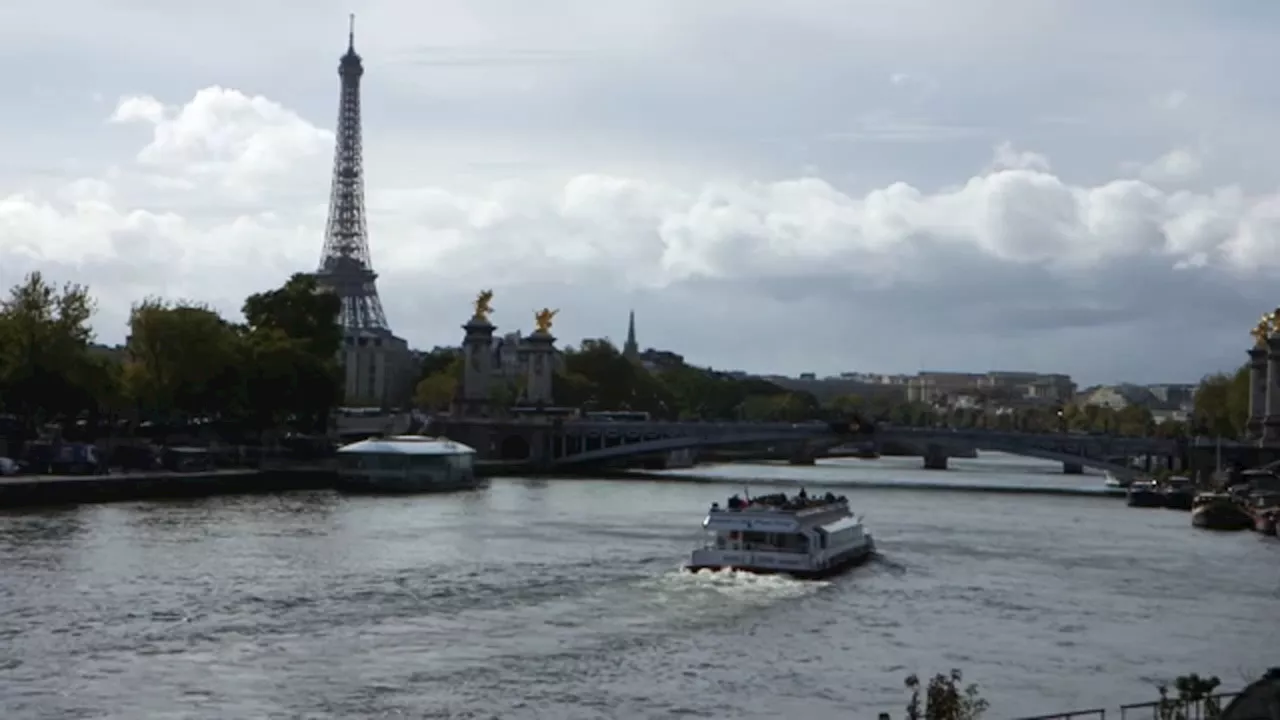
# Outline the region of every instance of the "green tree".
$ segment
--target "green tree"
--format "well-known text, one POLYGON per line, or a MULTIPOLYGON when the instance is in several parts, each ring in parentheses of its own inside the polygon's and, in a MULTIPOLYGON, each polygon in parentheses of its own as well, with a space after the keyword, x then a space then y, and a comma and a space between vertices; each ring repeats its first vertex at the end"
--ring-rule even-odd
POLYGON ((862 396, 856 395, 842 395, 834 398, 829 404, 830 409, 838 416, 848 416, 861 414, 868 404, 862 396))
POLYGON ((282 287, 248 296, 242 310, 247 322, 245 333, 247 356, 252 360, 245 382, 259 417, 278 418, 304 430, 322 432, 327 429, 330 412, 342 400, 342 369, 337 358, 344 340, 338 321, 342 303, 336 295, 320 290, 311 275, 295 274, 282 287))
POLYGON ((150 298, 134 306, 129 319, 130 334, 127 347, 131 368, 128 376, 129 392, 144 415, 167 421, 200 417, 221 417, 235 412, 241 399, 239 382, 243 359, 239 336, 236 330, 215 311, 203 305, 150 298))
POLYGON ((1114 417, 1116 434, 1131 437, 1147 437, 1153 435, 1155 430, 1155 424, 1151 411, 1145 407, 1138 405, 1128 405, 1114 413, 1114 417))
POLYGON ((422 357, 419 370, 419 380, 426 378, 456 366, 460 361, 462 354, 460 348, 436 347, 422 357))
POLYGON ((750 421, 801 422, 815 418, 819 414, 816 399, 811 395, 804 393, 785 392, 769 395, 753 395, 746 397, 742 403, 742 419, 750 421))
POLYGON ((436 367, 436 371, 420 379, 416 385, 414 399, 417 406, 425 410, 442 410, 448 407, 455 395, 462 373, 462 355, 456 352, 446 365, 436 367))
POLYGON ((266 329, 278 330, 288 337, 299 342, 307 353, 317 358, 333 359, 342 348, 343 334, 339 322, 342 301, 335 294, 321 291, 314 277, 308 274, 299 273, 294 275, 279 288, 251 295, 245 300, 242 310, 251 332, 266 329))
POLYGON ((93 335, 89 323, 94 311, 94 304, 85 287, 68 283, 60 289, 47 282, 40 273, 32 273, 11 290, 8 298, 0 302, 0 404, 20 418, 29 430, 41 423, 59 416, 73 416, 96 409, 100 388, 95 388, 95 367, 88 354, 93 335))
MULTIPOLYGON (((589 386, 576 387, 587 397, 580 405, 602 410, 628 410, 645 411, 660 417, 668 417, 674 413, 674 398, 666 386, 642 367, 626 359, 608 340, 603 339, 583 340, 578 349, 568 348, 564 350, 564 376, 576 375, 588 382, 589 386)), ((567 390, 564 383, 553 383, 553 393, 557 386, 567 390)), ((569 398, 556 397, 556 403, 560 404, 569 398)))
POLYGON ((591 379, 579 373, 573 372, 556 372, 552 378, 552 394, 556 405, 566 407, 582 407, 594 401, 595 385, 591 379))
POLYGON ((1245 365, 1233 373, 1218 373, 1204 377, 1196 390, 1194 398, 1194 431, 1201 434, 1231 438, 1243 437, 1247 426, 1249 395, 1249 378, 1248 369, 1245 365))
POLYGON ((132 406, 124 390, 123 379, 123 364, 116 358, 90 352, 81 358, 74 371, 75 385, 81 395, 76 404, 88 407, 86 429, 91 432, 95 431, 104 420, 115 420, 127 415, 132 406))

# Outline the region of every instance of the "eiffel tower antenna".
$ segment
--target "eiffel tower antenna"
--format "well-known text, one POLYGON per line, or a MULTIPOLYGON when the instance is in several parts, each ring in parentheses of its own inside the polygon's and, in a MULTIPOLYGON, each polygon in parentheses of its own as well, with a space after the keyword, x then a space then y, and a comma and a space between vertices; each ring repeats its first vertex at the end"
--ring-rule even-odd
POLYGON ((323 249, 316 276, 319 286, 338 295, 342 301, 340 322, 346 330, 389 330, 376 285, 377 275, 372 268, 368 239, 365 204, 360 99, 360 82, 364 71, 361 58, 354 49, 354 13, 349 17, 349 45, 339 64, 340 96, 330 200, 323 249))

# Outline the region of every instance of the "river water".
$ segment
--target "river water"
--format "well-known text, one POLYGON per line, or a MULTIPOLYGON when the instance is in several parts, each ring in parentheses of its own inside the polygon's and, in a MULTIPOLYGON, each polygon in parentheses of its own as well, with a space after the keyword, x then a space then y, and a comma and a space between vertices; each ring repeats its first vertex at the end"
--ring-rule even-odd
POLYGON ((884 710, 902 716, 904 676, 960 669, 983 688, 994 719, 1154 699, 1154 683, 1188 672, 1215 673, 1235 688, 1280 661, 1280 543, 1251 533, 1220 534, 1192 531, 1187 513, 1127 508, 1116 498, 1018 495, 911 489, 846 488, 888 558, 830 582, 814 583, 732 574, 690 576, 676 571, 697 538, 704 509, 750 481, 753 493, 771 490, 767 482, 842 483, 869 481, 1101 485, 1100 476, 1063 477, 1056 465, 985 455, 945 473, 919 471, 919 459, 833 460, 815 467, 721 466, 696 471, 725 483, 565 480, 496 480, 485 490, 446 496, 347 499, 330 493, 102 505, 0 515, 0 713, 4 720, 83 718, 244 720, 264 718, 872 718, 884 710))

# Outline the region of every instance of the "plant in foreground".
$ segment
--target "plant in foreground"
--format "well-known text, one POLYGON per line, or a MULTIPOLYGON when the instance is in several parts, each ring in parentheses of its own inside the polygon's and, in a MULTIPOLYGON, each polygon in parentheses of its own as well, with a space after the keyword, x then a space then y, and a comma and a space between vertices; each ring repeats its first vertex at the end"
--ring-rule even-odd
POLYGON ((976 684, 963 685, 963 677, 960 670, 952 669, 948 675, 936 674, 924 688, 924 700, 922 705, 920 680, 914 673, 905 679, 905 686, 912 692, 907 708, 907 720, 978 720, 989 707, 989 703, 981 697, 976 684))
POLYGON ((1171 697, 1167 685, 1161 685, 1158 689, 1160 697, 1157 710, 1159 720, 1216 720, 1222 715, 1219 700, 1213 695, 1222 682, 1217 676, 1202 677, 1194 673, 1174 679, 1174 689, 1177 694, 1171 697))

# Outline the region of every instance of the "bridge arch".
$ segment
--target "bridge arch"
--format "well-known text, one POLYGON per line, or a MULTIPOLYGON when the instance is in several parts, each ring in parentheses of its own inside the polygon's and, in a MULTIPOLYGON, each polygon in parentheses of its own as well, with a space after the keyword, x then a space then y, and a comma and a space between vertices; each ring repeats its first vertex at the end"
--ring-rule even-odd
POLYGON ((513 434, 503 437, 499 444, 498 449, 499 460, 508 461, 521 461, 529 459, 531 455, 531 448, 529 442, 524 436, 517 434, 513 434))
POLYGON ((1103 460, 1074 454, 1024 447, 1012 448, 990 447, 978 447, 978 451, 999 452, 1017 456, 1078 465, 1097 470, 1109 471, 1118 477, 1135 477, 1141 475, 1139 471, 1124 465, 1103 460))

